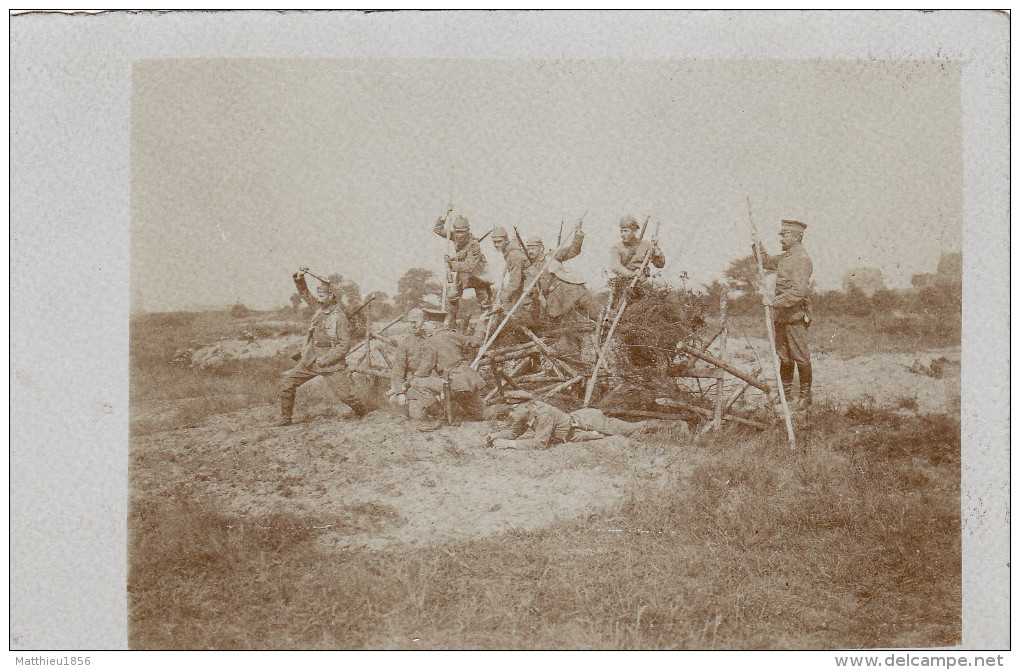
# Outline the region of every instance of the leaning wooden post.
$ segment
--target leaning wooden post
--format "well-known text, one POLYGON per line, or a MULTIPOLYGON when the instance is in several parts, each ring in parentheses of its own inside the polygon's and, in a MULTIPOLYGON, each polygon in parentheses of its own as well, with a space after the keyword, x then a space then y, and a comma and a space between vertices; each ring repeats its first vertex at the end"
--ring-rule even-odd
MULTIPOLYGON (((717 380, 715 392, 715 411, 713 423, 713 428, 717 430, 721 428, 722 424, 724 383, 724 372, 721 368, 717 370, 717 380)), ((720 358, 725 359, 726 355, 727 335, 727 297, 724 292, 720 300, 721 339, 720 340, 720 358)))
POLYGON ((642 278, 658 238, 658 224, 657 222, 655 234, 639 268, 623 295, 617 312, 601 348, 586 389, 583 407, 588 407, 597 381, 597 376, 609 347, 616 328, 624 312, 631 292, 640 278, 642 278))
MULTIPOLYGON (((765 305, 766 325, 776 378, 777 387, 789 440, 790 449, 796 449, 796 442, 792 423, 792 419, 782 383, 779 357, 776 347, 772 305, 770 299, 765 305)), ((762 294, 766 290, 764 263, 761 253, 761 244, 756 226, 754 222, 751 207, 751 202, 748 195, 747 201, 752 241, 760 277, 762 294)))

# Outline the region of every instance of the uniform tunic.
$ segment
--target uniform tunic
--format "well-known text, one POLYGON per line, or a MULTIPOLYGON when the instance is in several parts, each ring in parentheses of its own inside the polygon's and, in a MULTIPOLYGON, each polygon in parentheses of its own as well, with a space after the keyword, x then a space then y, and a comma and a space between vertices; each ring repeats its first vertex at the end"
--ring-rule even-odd
POLYGON ((398 344, 394 353, 390 370, 391 382, 391 389, 396 392, 404 391, 421 362, 424 351, 424 338, 418 335, 408 334, 398 344))
MULTIPOLYGON (((475 290, 480 303, 485 307, 491 295, 491 279, 488 273, 488 266, 479 241, 474 235, 469 234, 466 240, 459 244, 454 240, 455 251, 454 258, 450 263, 450 269, 456 274, 455 291, 449 298, 453 303, 458 300, 465 289, 471 288, 475 290)), ((447 240, 447 227, 441 217, 434 225, 434 233, 447 240)))
POLYGON ((579 255, 583 245, 583 232, 577 229, 570 244, 556 251, 550 264, 548 272, 539 280, 539 286, 545 298, 545 313, 550 319, 557 320, 574 310, 592 318, 597 316, 600 306, 592 293, 584 284, 584 280, 576 276, 564 267, 562 263, 579 255))
POLYGON ((486 385, 477 371, 472 369, 463 354, 464 350, 479 345, 478 339, 464 335, 447 328, 440 328, 424 340, 421 357, 408 391, 409 413, 413 402, 426 410, 439 402, 439 394, 444 391, 445 378, 448 377, 453 400, 463 407, 470 418, 481 419, 484 408, 479 392, 486 385))
POLYGON ((773 302, 774 310, 777 352, 782 362, 786 363, 793 362, 810 363, 807 324, 806 319, 810 305, 810 280, 813 270, 813 264, 802 244, 797 242, 788 250, 776 256, 763 255, 763 263, 766 269, 776 271, 776 294, 773 302))
MULTIPOLYGON (((613 245, 610 252, 610 270, 619 277, 631 277, 633 272, 640 268, 646 253, 653 247, 649 240, 636 240, 633 244, 627 245, 621 240, 613 245)), ((658 268, 664 267, 665 257, 660 249, 657 253, 653 250, 650 256, 650 264, 658 268)), ((644 272, 645 276, 650 275, 651 269, 646 265, 644 272)))
POLYGON ((359 403, 353 392, 353 385, 346 363, 346 356, 351 346, 348 320, 340 302, 322 303, 308 289, 305 281, 303 276, 295 281, 298 292, 308 305, 316 309, 309 326, 298 364, 282 376, 281 392, 285 396, 294 397, 297 388, 314 377, 321 375, 341 401, 349 405, 359 403), (320 365, 319 358, 325 359, 320 365))
POLYGON ((526 270, 530 262, 524 250, 515 241, 509 241, 503 253, 505 264, 503 285, 499 295, 500 300, 506 308, 512 307, 520 297, 520 293, 524 286, 526 270))

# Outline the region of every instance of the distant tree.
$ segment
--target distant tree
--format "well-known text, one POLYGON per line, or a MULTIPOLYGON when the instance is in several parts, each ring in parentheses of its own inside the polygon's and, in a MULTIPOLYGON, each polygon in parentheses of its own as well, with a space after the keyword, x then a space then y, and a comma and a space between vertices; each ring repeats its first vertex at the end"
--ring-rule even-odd
POLYGON ((874 307, 871 300, 864 291, 855 284, 851 284, 848 290, 844 292, 845 298, 844 313, 854 316, 866 316, 872 314, 874 307))
POLYGON ((893 290, 884 289, 877 289, 871 297, 871 303, 875 310, 881 312, 885 312, 903 308, 904 301, 900 294, 893 290))
POLYGON ((760 281, 760 275, 756 259, 753 253, 733 261, 725 272, 727 290, 738 291, 744 294, 752 294, 756 292, 760 281))
POLYGON ((728 287, 726 283, 718 280, 713 280, 710 284, 704 285, 704 299, 708 312, 712 314, 717 314, 723 294, 728 293, 728 287))
POLYGON ((442 286, 435 280, 436 276, 433 271, 416 267, 408 270, 398 281, 396 294, 394 302, 398 310, 402 312, 419 306, 424 296, 429 294, 440 296, 442 292, 442 286))
POLYGON ((373 320, 385 319, 383 320, 391 319, 395 314, 397 310, 393 303, 391 302, 388 293, 381 291, 376 291, 369 294, 365 298, 374 297, 370 307, 373 320))
POLYGON ((338 285, 341 287, 341 294, 345 301, 348 308, 355 309, 362 301, 360 289, 355 281, 344 279, 341 273, 333 273, 327 277, 330 284, 335 286, 338 285))
POLYGON ((243 317, 248 315, 252 313, 252 310, 242 303, 238 302, 233 305, 229 310, 230 316, 235 317, 243 317))

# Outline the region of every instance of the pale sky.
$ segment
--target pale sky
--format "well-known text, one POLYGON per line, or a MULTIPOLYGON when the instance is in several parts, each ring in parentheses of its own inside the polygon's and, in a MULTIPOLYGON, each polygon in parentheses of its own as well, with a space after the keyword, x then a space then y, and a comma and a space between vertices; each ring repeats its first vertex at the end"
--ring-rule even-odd
MULTIPOLYGON (((945 61, 706 61, 251 60, 149 60, 134 65, 132 109, 132 289, 150 311, 240 301, 255 309, 285 305, 294 288, 289 275, 302 265, 317 273, 340 272, 368 290, 395 292, 397 279, 412 266, 441 269, 444 244, 430 229, 450 199, 479 236, 495 225, 519 226, 522 236, 540 235, 553 244, 561 219, 569 225, 587 210, 585 251, 569 264, 598 288, 623 214, 659 221, 667 264, 663 277, 674 283, 684 270, 695 285, 711 282, 749 248, 747 196, 770 251, 777 252, 779 219, 796 218, 809 224, 805 238, 819 288, 838 288, 845 270, 860 266, 880 267, 890 287, 907 286, 913 273, 934 271, 940 252, 960 250, 962 230, 962 145, 959 65, 945 61)), ((486 239, 482 250, 498 270, 502 259, 486 239)))

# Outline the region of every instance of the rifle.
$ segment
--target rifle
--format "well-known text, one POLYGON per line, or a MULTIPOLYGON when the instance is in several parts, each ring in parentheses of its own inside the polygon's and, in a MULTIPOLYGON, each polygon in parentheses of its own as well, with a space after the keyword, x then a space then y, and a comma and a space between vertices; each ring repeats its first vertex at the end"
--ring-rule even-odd
POLYGON ((531 263, 530 257, 527 257, 527 248, 524 241, 521 236, 517 227, 518 226, 513 227, 515 234, 516 238, 519 244, 521 249, 525 254, 527 258, 529 266, 531 263))
MULTIPOLYGON (((781 406, 787 431, 790 448, 795 449, 796 445, 791 416, 781 379, 780 364, 776 346, 772 304, 765 304, 766 323, 781 406)), ((753 219, 751 208, 751 202, 748 195, 747 201, 752 244, 758 267, 763 295, 765 288, 765 273, 763 260, 761 254, 761 243, 757 228, 753 219)))
POLYGON ((494 229, 495 228, 490 228, 490 230, 485 233, 482 237, 478 238, 478 239, 479 244, 481 242, 487 237, 491 234, 494 229))
POLYGON ((352 318, 356 316, 371 302, 376 298, 376 294, 371 294, 365 301, 361 303, 359 307, 352 312, 347 313, 347 318, 352 318))

